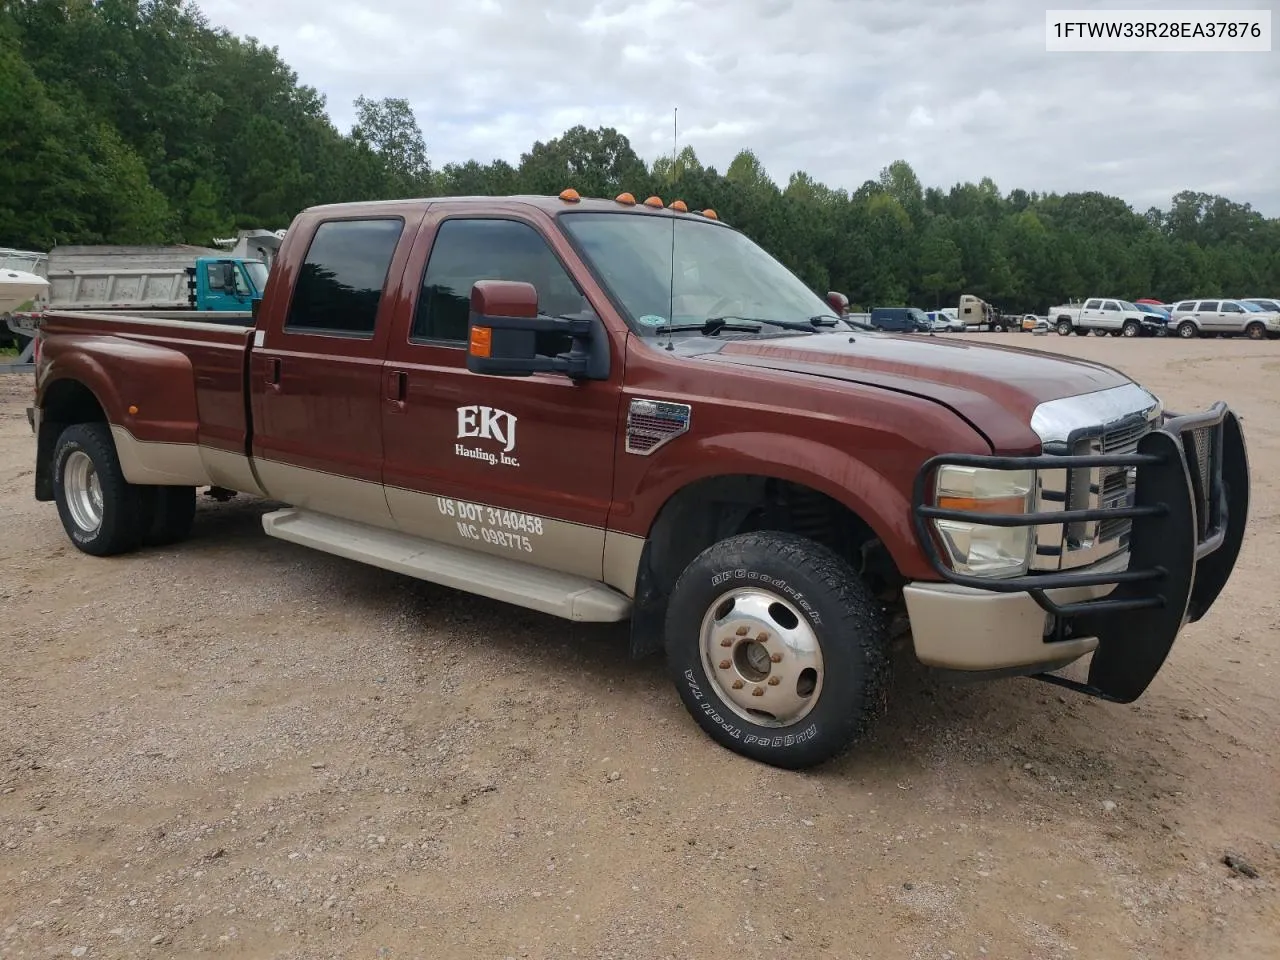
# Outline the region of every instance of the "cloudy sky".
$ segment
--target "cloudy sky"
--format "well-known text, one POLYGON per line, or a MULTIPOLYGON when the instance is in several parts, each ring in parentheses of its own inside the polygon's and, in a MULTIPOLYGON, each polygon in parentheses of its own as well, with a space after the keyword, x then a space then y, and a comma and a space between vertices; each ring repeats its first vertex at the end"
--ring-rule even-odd
MULTIPOLYGON (((945 186, 990 175, 1001 189, 1102 190, 1122 197, 1137 208, 1164 207, 1181 188, 1222 194, 1278 217, 1280 209, 1280 44, 1269 53, 1048 53, 1045 49, 1045 6, 1023 0, 427 0, 196 0, 212 23, 277 48, 301 79, 325 94, 334 123, 349 131, 356 95, 407 97, 415 108, 434 165, 469 159, 518 161, 521 151, 578 123, 619 128, 647 161, 672 149, 672 107, 679 107, 679 141, 722 171, 739 148, 751 147, 780 185, 798 168, 834 187, 855 188, 893 159, 907 159, 925 185, 945 186)), ((1275 0, 1064 1, 1060 7, 1268 9, 1275 0)))

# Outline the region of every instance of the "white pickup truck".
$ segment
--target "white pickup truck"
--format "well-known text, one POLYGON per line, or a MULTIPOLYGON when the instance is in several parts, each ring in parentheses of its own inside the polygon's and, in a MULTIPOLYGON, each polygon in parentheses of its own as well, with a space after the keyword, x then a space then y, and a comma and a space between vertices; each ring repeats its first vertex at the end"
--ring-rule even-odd
POLYGON ((1097 335, 1110 334, 1114 336, 1134 337, 1144 335, 1157 335, 1164 331, 1164 325, 1156 315, 1145 313, 1133 303, 1115 298, 1091 298, 1080 304, 1066 304, 1051 307, 1047 314, 1049 324, 1063 337, 1074 333, 1083 337, 1093 330, 1097 335))

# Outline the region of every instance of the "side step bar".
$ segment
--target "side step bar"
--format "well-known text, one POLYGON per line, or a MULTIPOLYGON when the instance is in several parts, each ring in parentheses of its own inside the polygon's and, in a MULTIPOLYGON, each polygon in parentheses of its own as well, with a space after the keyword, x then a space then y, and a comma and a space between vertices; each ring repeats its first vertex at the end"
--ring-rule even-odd
POLYGON ((391 571, 575 621, 614 622, 628 618, 632 605, 631 599, 601 583, 582 577, 545 569, 507 558, 492 556, 375 527, 294 508, 286 508, 263 515, 263 529, 270 536, 391 571))

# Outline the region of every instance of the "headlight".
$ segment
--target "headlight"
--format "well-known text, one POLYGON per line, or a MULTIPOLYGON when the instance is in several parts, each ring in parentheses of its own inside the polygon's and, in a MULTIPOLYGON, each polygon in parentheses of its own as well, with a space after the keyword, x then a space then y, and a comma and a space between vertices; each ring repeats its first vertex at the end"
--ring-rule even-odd
MULTIPOLYGON (((957 573, 988 577, 1010 577, 1026 573, 1035 534, 1035 526, 999 527, 972 521, 934 519, 933 523, 943 542, 949 564, 957 573)), ((938 469, 935 488, 935 505, 941 509, 993 514, 1017 514, 1031 512, 1036 480, 1034 470, 1012 471, 952 465, 944 465, 938 469)))

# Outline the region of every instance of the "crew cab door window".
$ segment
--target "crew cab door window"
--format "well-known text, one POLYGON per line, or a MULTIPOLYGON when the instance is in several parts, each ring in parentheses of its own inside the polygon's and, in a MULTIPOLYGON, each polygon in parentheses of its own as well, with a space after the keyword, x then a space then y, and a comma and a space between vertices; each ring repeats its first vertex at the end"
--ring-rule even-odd
POLYGON ((1108 300, 1103 304, 1103 310, 1107 312, 1120 312, 1120 307, 1116 302, 1108 300))
POLYGON ((1098 310, 1101 308, 1102 300, 1093 299, 1086 302, 1084 306, 1084 310, 1098 310))
POLYGON ((1240 305, 1232 302, 1223 302, 1221 306, 1221 313, 1242 314, 1246 312, 1240 305))
MULTIPOLYGON (((407 272, 403 286, 417 290, 416 302, 404 306, 384 362, 387 400, 383 405, 383 485, 395 526, 406 534, 595 579, 605 578, 605 529, 611 504, 623 364, 615 362, 613 379, 575 382, 557 373, 523 377, 491 377, 472 374, 465 368, 471 286, 482 279, 528 282, 537 290, 539 312, 552 316, 580 314, 593 308, 571 274, 572 253, 566 242, 559 253, 535 223, 514 217, 475 217, 444 201, 419 236, 411 261, 418 278, 407 272)), ((553 355, 571 348, 568 337, 539 336, 538 352, 553 355)))
MULTIPOLYGON (((539 313, 554 316, 580 313, 586 306, 585 297, 543 239, 530 225, 510 219, 449 219, 440 225, 425 273, 411 334, 412 340, 463 344, 467 338, 470 295, 473 284, 482 279, 522 281, 532 284, 538 292, 539 313)), ((559 334, 538 334, 538 353, 553 355, 570 350, 570 339, 559 334)))
POLYGON ((378 309, 389 267, 403 228, 403 221, 397 218, 325 222, 317 229, 295 284, 285 327, 285 331, 365 338, 373 338, 378 309))

